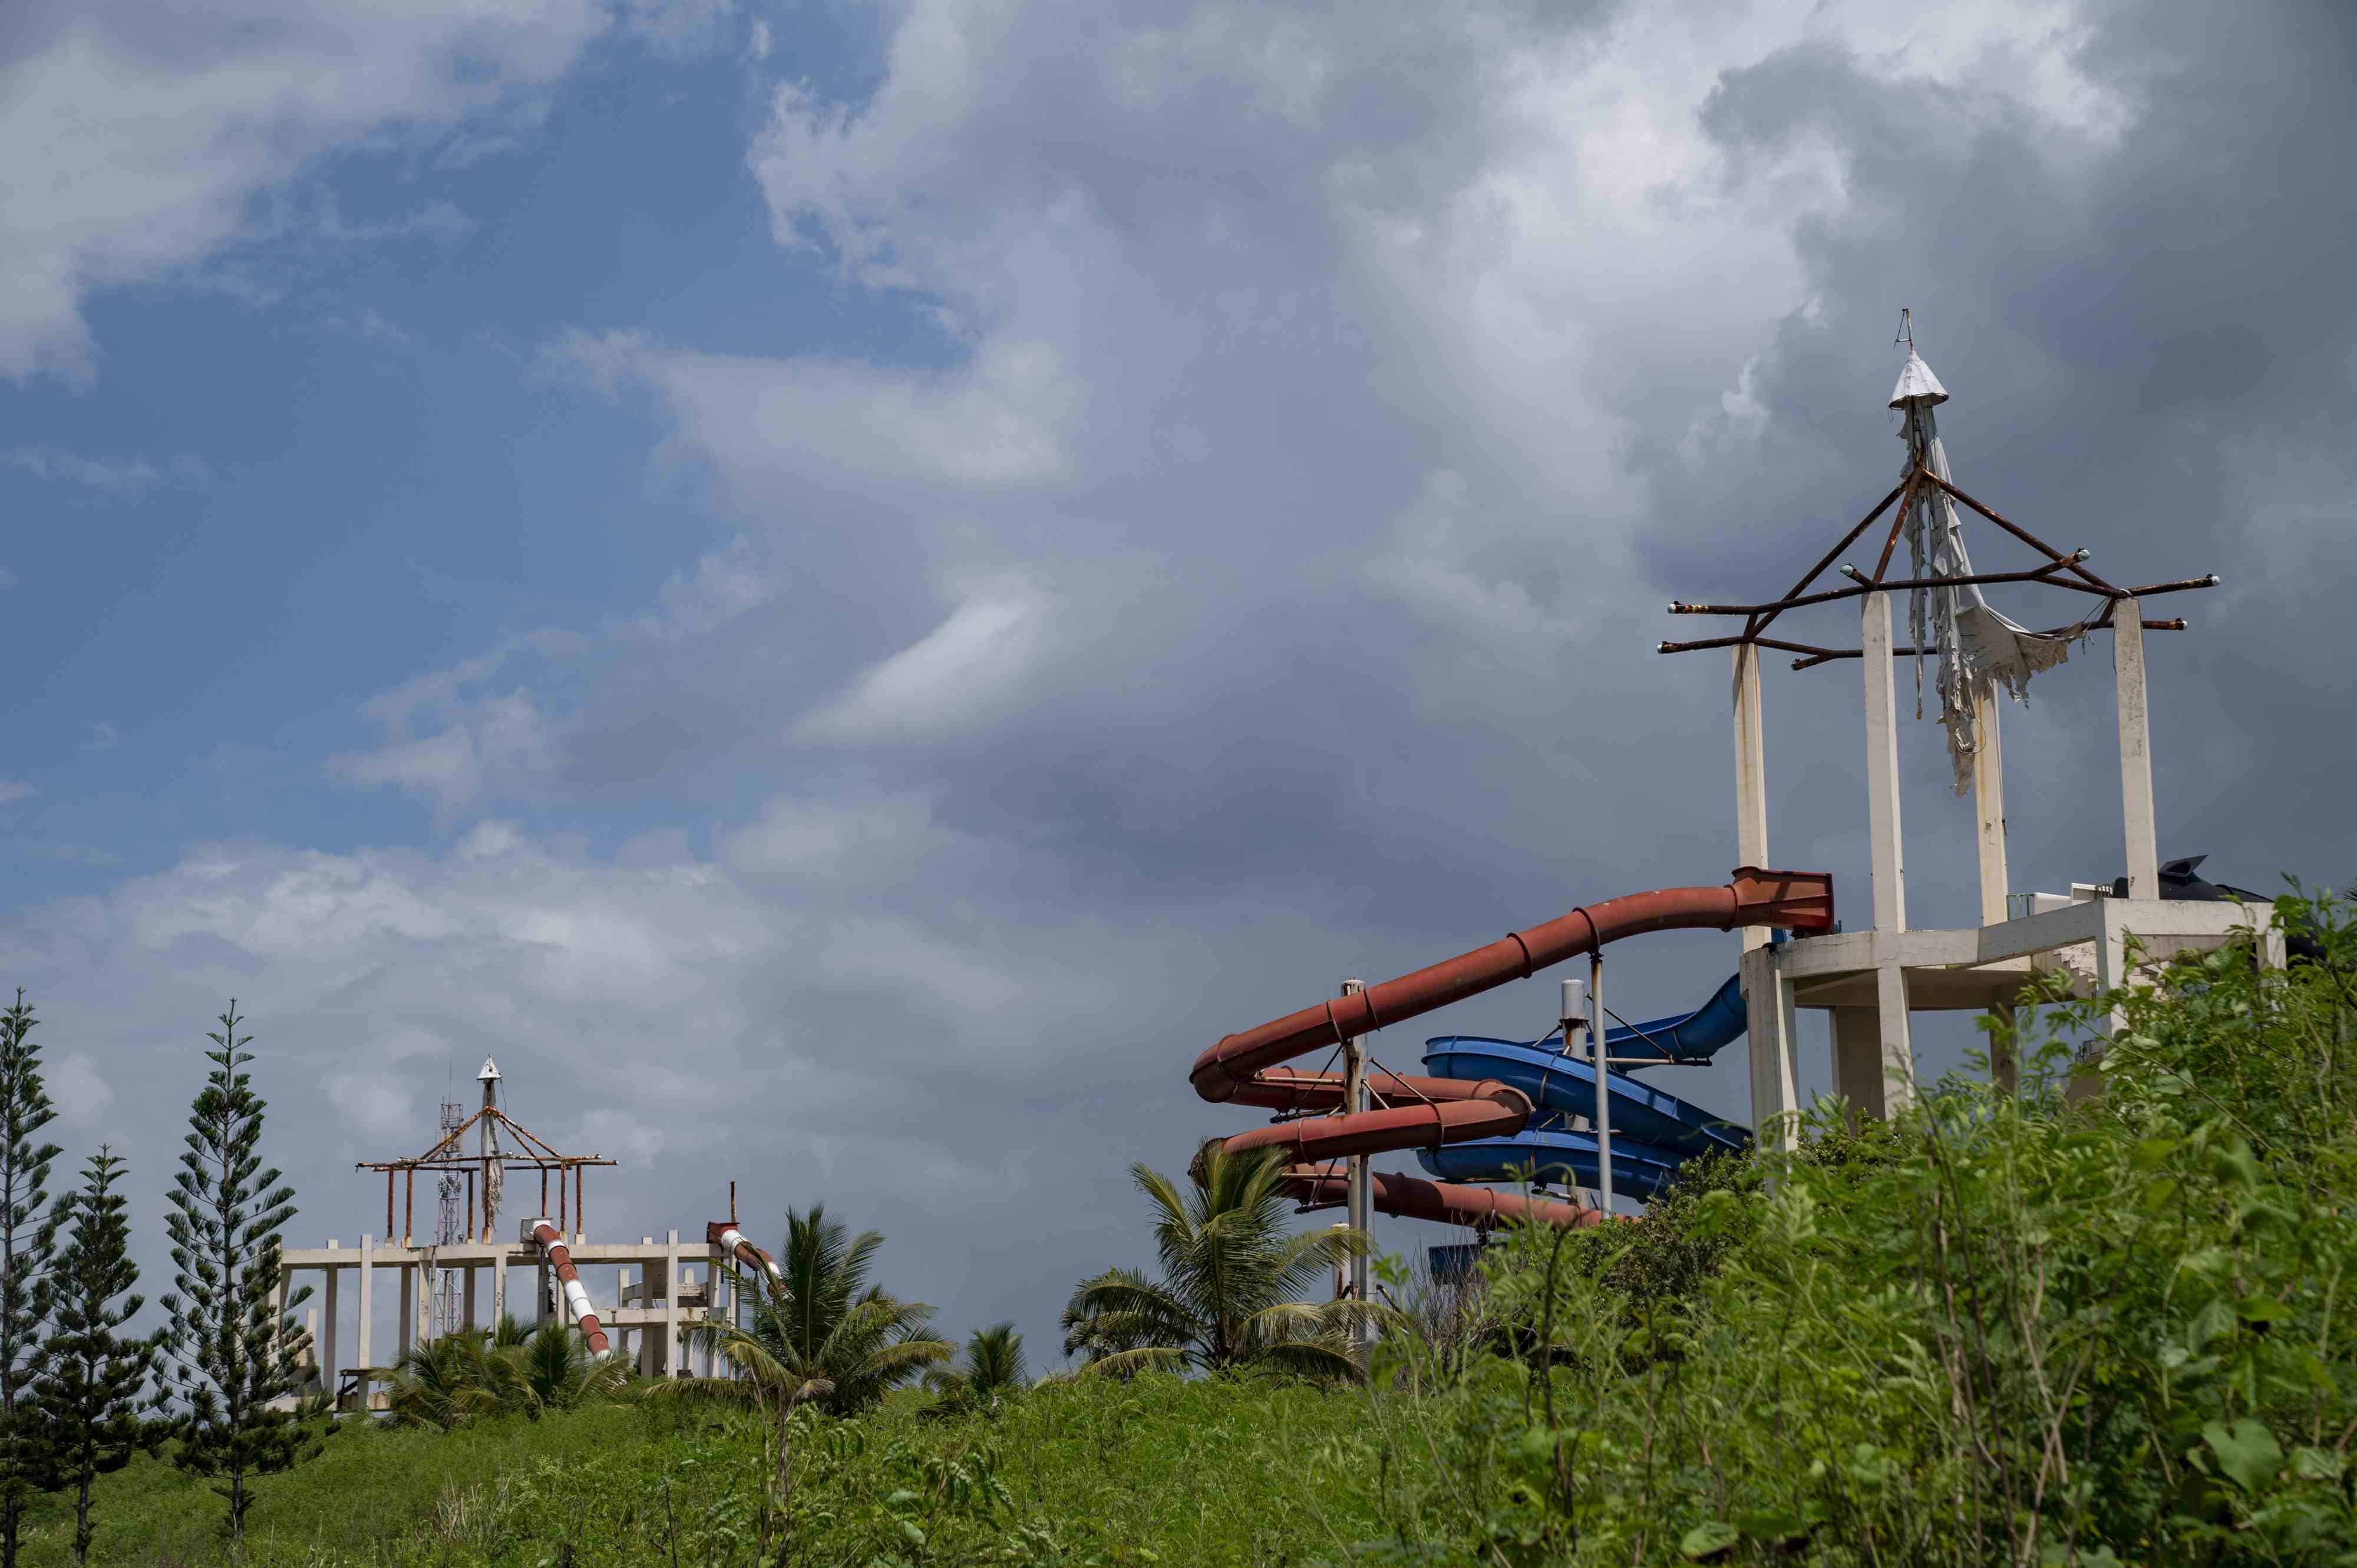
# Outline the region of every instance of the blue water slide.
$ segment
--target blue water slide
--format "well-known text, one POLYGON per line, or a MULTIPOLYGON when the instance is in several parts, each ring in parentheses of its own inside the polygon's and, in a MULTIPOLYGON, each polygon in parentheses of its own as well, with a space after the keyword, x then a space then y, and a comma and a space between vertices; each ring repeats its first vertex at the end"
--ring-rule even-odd
MULTIPOLYGON (((1428 1072, 1454 1079, 1497 1079, 1528 1093, 1542 1113, 1513 1138, 1478 1140, 1417 1152, 1420 1164, 1435 1176, 1456 1181, 1499 1181, 1529 1176, 1593 1187, 1601 1181, 1596 1134, 1569 1128, 1569 1117, 1595 1118, 1595 1068, 1563 1054, 1558 1041, 1515 1042, 1479 1036, 1451 1036, 1429 1039, 1423 1058, 1428 1072)), ((1715 1152, 1738 1152, 1752 1143, 1749 1132, 1622 1070, 1608 1071, 1615 1190, 1645 1200, 1657 1195, 1687 1159, 1715 1152)), ((1745 1034, 1748 1019, 1738 979, 1731 976, 1705 1004, 1691 1012, 1607 1029, 1607 1055, 1615 1058, 1651 1058, 1635 1068, 1707 1059, 1745 1034)))
POLYGON ((1610 1026, 1607 1030, 1607 1056, 1617 1058, 1653 1057, 1658 1059, 1631 1064, 1639 1069, 1676 1060, 1691 1061, 1709 1058, 1746 1034, 1748 1015, 1738 976, 1730 975, 1705 1004, 1690 1012, 1630 1026, 1610 1026))
MULTIPOLYGON (((1596 1114, 1595 1069, 1590 1063, 1566 1056, 1551 1045, 1537 1045, 1457 1035, 1428 1040, 1423 1058, 1428 1073, 1457 1079, 1495 1079, 1523 1091, 1544 1111, 1594 1119, 1596 1114)), ((1750 1134, 1706 1111, 1626 1073, 1609 1072, 1611 1125, 1617 1144, 1623 1137, 1673 1156, 1687 1157, 1749 1147, 1750 1134)))
MULTIPOLYGON (((1427 1172, 1446 1181, 1473 1182, 1528 1179, 1594 1188, 1601 1185, 1597 1141, 1593 1133, 1567 1131, 1558 1117, 1511 1138, 1479 1140, 1418 1151, 1418 1159, 1427 1172)), ((1675 1176, 1685 1157, 1623 1136, 1616 1130, 1612 1140, 1615 1192, 1641 1199, 1652 1199, 1675 1176)))

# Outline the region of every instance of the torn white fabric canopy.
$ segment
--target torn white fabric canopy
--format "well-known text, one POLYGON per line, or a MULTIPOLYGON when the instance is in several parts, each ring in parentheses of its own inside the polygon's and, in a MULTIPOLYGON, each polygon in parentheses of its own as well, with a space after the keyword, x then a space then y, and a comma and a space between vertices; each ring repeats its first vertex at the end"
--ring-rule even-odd
MULTIPOLYGON (((2018 701, 2026 701, 2029 678, 2066 660, 2071 644, 2088 634, 2085 620, 2050 635, 2033 632, 1992 608, 1978 585, 1914 589, 1911 596, 1911 630, 1918 660, 1918 717, 1921 714, 1921 660, 1925 651, 1937 654, 1936 681, 1957 794, 1969 791, 1976 746, 1975 697, 2001 687, 2018 701)), ((1914 579, 1974 575, 1953 498, 1936 487, 1922 483, 1910 499, 1903 520, 1914 579)), ((1928 365, 1911 350, 1889 404, 1906 414, 1901 437, 1909 445, 1906 476, 1921 467, 1944 482, 1952 479, 1933 410, 1949 396, 1928 365)))

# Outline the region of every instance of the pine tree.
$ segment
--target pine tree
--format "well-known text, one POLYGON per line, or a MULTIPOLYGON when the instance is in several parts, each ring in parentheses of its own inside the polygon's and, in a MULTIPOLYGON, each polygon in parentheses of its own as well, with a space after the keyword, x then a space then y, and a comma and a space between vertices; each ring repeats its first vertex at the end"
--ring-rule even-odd
POLYGON ((286 1313, 308 1298, 308 1287, 280 1305, 281 1229, 296 1212, 279 1169, 263 1169, 258 1151, 265 1107, 242 1069, 251 1059, 233 998, 206 1056, 214 1067, 194 1101, 167 1224, 178 1289, 165 1299, 170 1384, 184 1403, 174 1462, 191 1473, 221 1478, 214 1489, 229 1505, 225 1533, 240 1546, 254 1477, 285 1471, 317 1451, 319 1444, 292 1411, 305 1337, 286 1313))
POLYGON ((16 1568, 22 1519, 45 1471, 41 1423, 29 1392, 48 1307, 48 1274, 57 1232, 45 1184, 59 1147, 35 1139, 55 1114, 43 1081, 39 1047, 31 1038, 38 1021, 20 987, 14 1005, 0 1014, 0 1568, 16 1568))
POLYGON ((91 1509, 93 1479, 124 1467, 134 1453, 158 1443, 163 1429, 150 1420, 167 1396, 145 1388, 156 1363, 161 1335, 126 1338, 119 1332, 140 1312, 145 1298, 130 1293, 140 1273, 130 1255, 127 1204, 115 1189, 124 1164, 103 1145, 85 1168, 83 1185, 58 1204, 59 1221, 72 1229, 55 1262, 52 1327, 34 1391, 47 1433, 51 1486, 73 1492, 75 1502, 74 1559, 86 1563, 91 1536, 91 1509))

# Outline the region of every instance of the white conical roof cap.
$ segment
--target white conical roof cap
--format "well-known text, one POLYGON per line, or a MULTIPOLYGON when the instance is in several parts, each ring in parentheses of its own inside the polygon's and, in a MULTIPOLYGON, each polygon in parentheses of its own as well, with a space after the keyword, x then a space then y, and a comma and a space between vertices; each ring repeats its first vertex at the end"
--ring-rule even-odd
POLYGON ((501 1075, 493 1059, 487 1057, 478 1077, 479 1080, 497 1080, 501 1079, 501 1075))
POLYGON ((1900 409, 1911 402, 1921 399, 1928 407, 1947 401, 1948 395, 1936 376, 1919 355, 1911 351, 1901 371, 1888 407, 1900 409))

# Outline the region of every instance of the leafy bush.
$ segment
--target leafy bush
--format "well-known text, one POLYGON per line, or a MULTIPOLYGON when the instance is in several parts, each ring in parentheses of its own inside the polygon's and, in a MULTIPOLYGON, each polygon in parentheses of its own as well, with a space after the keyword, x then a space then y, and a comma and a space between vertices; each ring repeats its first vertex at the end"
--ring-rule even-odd
MULTIPOLYGON (((2344 908, 2286 901, 2320 944, 2318 960, 2262 972, 2244 946, 2171 967, 2163 985, 2050 1009, 2050 1035, 2017 1099, 1966 1079, 1945 1081, 1896 1124, 1847 1133, 1835 1107, 1810 1122, 1802 1152, 1718 1170, 1639 1224, 1574 1235, 1523 1234, 1490 1251, 1491 1301, 1516 1353, 1475 1366, 1445 1399, 1393 1404, 1386 1440, 1408 1484, 1383 1499, 1394 1541, 1495 1563, 1766 1562, 1794 1552, 1828 1563, 2357 1563, 2348 1448, 2357 1423, 2348 1303, 2357 1273, 2357 1052, 2350 1048, 2357 938, 2344 908), (2061 1090, 2072 1037, 2107 1023, 2117 1010, 2098 1101, 2074 1106, 2061 1090)), ((1397 1369, 1417 1370, 1414 1343, 1392 1348, 1397 1369)))

